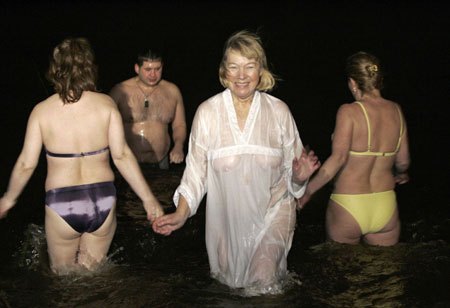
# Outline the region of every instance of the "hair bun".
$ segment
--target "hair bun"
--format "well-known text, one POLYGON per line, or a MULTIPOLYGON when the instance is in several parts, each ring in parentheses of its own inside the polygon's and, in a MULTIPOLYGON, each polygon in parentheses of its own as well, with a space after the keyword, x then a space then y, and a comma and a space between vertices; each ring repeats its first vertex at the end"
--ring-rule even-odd
POLYGON ((372 64, 367 66, 366 67, 367 72, 368 70, 369 77, 373 77, 378 71, 378 66, 376 64, 372 64))

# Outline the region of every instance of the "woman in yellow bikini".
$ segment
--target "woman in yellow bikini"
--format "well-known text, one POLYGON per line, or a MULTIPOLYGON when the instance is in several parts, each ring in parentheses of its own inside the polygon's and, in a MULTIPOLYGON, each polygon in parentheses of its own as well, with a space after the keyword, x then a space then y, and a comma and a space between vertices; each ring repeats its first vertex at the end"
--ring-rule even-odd
POLYGON ((401 184, 408 182, 407 170, 410 163, 406 123, 399 105, 382 97, 381 93, 383 78, 378 58, 364 52, 358 52, 347 59, 348 85, 356 101, 350 104, 345 104, 340 107, 337 114, 331 154, 314 178, 308 184, 305 195, 297 202, 297 209, 302 209, 314 193, 334 178, 334 189, 330 198, 326 214, 326 225, 327 237, 336 242, 356 244, 362 239, 370 245, 390 246, 398 242, 400 231, 400 223, 394 189, 396 183, 401 184))

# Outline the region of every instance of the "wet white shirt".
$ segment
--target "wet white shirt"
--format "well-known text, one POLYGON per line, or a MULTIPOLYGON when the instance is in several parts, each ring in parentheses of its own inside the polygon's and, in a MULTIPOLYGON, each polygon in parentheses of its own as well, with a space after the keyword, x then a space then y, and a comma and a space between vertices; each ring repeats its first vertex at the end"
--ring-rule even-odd
POLYGON ((264 286, 276 283, 286 275, 286 260, 292 241, 296 217, 294 196, 299 199, 304 193, 306 185, 300 186, 292 182, 292 159, 300 156, 303 148, 296 125, 287 105, 279 99, 265 93, 256 92, 242 132, 239 128, 230 90, 226 90, 212 97, 200 105, 193 120, 185 169, 181 182, 174 195, 174 201, 177 206, 180 193, 185 198, 190 208, 191 216, 195 214, 203 197, 207 192, 206 219, 206 243, 212 276, 231 287, 245 287, 257 284, 264 286))

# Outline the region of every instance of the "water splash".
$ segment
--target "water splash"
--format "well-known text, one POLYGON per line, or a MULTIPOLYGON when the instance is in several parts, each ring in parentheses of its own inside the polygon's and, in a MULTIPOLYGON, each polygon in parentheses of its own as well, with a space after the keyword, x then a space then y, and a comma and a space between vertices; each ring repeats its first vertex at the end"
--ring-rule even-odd
POLYGON ((289 291, 292 288, 297 287, 303 285, 298 275, 294 272, 289 272, 288 270, 286 277, 277 282, 266 285, 260 285, 256 284, 245 288, 231 290, 231 294, 244 297, 251 297, 265 295, 279 295, 289 291))
POLYGON ((6 293, 4 291, 0 290, 0 307, 9 308, 11 308, 11 305, 9 304, 8 297, 6 293))
POLYGON ((47 250, 45 232, 45 228, 42 226, 34 224, 29 224, 27 228, 24 232, 24 238, 25 239, 21 240, 19 249, 12 255, 18 261, 17 265, 22 268, 26 268, 32 270, 36 270, 40 268, 43 262, 47 256, 47 250))

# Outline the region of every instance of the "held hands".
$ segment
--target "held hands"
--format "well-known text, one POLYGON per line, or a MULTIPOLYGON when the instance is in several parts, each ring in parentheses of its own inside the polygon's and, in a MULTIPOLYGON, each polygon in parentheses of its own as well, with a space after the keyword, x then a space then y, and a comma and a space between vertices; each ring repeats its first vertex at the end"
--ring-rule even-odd
POLYGON ((190 210, 188 206, 182 206, 181 202, 180 202, 177 209, 175 213, 165 215, 156 219, 152 225, 154 232, 159 233, 163 235, 170 235, 174 231, 180 228, 184 225, 190 214, 190 210))
POLYGON ((9 210, 14 206, 16 202, 7 198, 4 195, 0 200, 0 219, 4 218, 6 217, 9 210))
POLYGON ((143 202, 145 203, 143 204, 147 214, 147 218, 151 225, 157 218, 158 218, 164 215, 164 213, 163 209, 158 201, 156 199, 152 201, 143 202))
POLYGON ((302 153, 300 158, 294 158, 292 164, 293 175, 292 176, 292 180, 296 183, 301 185, 319 168, 321 164, 318 158, 311 149, 307 154, 305 149, 302 153))
POLYGON ((404 172, 403 173, 399 173, 395 174, 395 182, 398 184, 404 184, 408 182, 409 181, 409 177, 408 173, 404 172))
POLYGON ((306 190, 304 195, 300 198, 295 200, 297 204, 296 209, 300 211, 301 210, 303 209, 306 204, 311 198, 311 194, 306 190))

